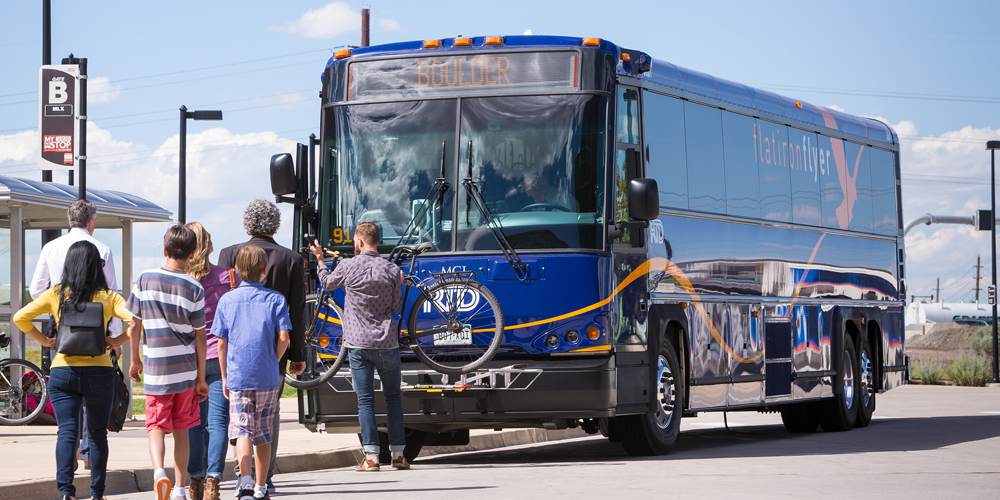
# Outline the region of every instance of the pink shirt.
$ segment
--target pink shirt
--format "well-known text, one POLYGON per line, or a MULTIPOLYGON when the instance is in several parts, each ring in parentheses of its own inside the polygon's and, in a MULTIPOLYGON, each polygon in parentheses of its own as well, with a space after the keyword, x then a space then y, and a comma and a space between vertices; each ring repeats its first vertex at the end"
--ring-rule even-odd
MULTIPOLYGON (((215 315, 215 311, 220 298, 232 289, 234 284, 230 282, 230 277, 227 269, 213 264, 208 274, 203 277, 200 282, 205 292, 205 304, 204 311, 206 320, 207 344, 206 359, 213 359, 218 358, 218 338, 211 334, 212 327, 215 315)), ((235 284, 239 285, 239 278, 235 276, 235 284)))

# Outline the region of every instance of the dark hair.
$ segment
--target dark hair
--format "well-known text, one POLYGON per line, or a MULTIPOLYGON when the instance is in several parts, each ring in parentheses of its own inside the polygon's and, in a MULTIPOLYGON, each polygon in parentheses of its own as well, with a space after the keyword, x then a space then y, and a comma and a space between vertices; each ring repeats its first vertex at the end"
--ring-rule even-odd
POLYGON ((172 225, 166 232, 163 239, 164 248, 168 257, 179 260, 186 260, 193 254, 197 246, 197 236, 191 229, 183 225, 172 225))
POLYGON ((369 222, 362 222, 355 228, 356 237, 361 239, 370 246, 376 246, 380 241, 380 229, 376 224, 369 222))
POLYGON ((60 290, 60 311, 63 304, 68 303, 76 304, 91 301, 94 294, 102 290, 108 290, 108 284, 103 270, 104 264, 99 251, 95 245, 87 241, 78 241, 71 245, 66 254, 60 290))

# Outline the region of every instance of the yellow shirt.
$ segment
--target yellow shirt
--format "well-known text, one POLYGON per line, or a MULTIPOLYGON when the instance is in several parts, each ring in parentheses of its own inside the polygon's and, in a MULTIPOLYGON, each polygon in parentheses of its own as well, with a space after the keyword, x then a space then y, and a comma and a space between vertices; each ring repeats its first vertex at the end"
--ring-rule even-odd
MULTIPOLYGON (((47 313, 57 322, 59 318, 59 295, 60 285, 48 289, 36 299, 15 313, 13 321, 20 330, 27 332, 33 327, 32 321, 39 316, 47 313)), ((103 304, 104 324, 108 322, 112 316, 116 317, 126 324, 130 323, 132 319, 131 313, 127 309, 125 300, 117 293, 105 289, 94 294, 91 301, 103 304)), ((109 354, 105 353, 97 356, 68 356, 60 353, 56 354, 52 361, 52 367, 67 367, 99 366, 108 367, 112 366, 109 354)))

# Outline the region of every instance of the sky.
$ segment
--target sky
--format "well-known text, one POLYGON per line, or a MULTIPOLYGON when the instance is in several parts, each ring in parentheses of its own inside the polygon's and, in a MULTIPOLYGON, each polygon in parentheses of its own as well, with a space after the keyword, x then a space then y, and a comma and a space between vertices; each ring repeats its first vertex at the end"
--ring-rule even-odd
MULTIPOLYGON (((984 141, 1000 137, 1000 66, 994 62, 1000 35, 993 22, 1000 14, 1000 2, 970 1, 713 2, 636 1, 625 4, 589 1, 421 2, 238 1, 96 2, 53 0, 52 50, 55 63, 70 53, 89 58, 88 186, 132 192, 174 211, 177 205, 177 107, 223 109, 224 121, 188 123, 188 219, 202 221, 213 234, 216 250, 245 238, 240 223, 242 208, 251 198, 270 198, 266 165, 271 154, 290 151, 319 127, 319 75, 333 48, 358 43, 360 7, 372 8, 372 43, 462 35, 533 33, 601 37, 679 65, 854 114, 880 118, 894 127, 901 138, 904 221, 923 214, 968 215, 989 205, 989 166, 984 141)), ((4 26, 0 37, 0 174, 36 178, 37 74, 41 58, 41 1, 21 0, 0 5, 4 26)), ((958 226, 918 227, 907 238, 909 292, 929 294, 940 277, 943 299, 956 302, 972 297, 975 257, 981 254, 989 276, 989 234, 958 226)), ((137 226, 135 257, 137 270, 158 264, 163 224, 137 226)), ((121 252, 115 232, 98 235, 121 252)), ((287 223, 278 239, 290 241, 287 223)), ((30 270, 35 247, 27 249, 30 270)), ((56 172, 56 181, 65 182, 66 173, 56 172)))

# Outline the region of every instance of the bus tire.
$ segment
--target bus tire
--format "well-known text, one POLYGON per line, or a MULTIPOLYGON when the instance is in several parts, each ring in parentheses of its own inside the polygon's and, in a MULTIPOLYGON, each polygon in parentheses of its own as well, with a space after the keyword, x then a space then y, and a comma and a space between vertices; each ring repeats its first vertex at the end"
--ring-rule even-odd
POLYGON ((819 421, 816 414, 814 403, 798 403, 782 407, 780 411, 782 421, 787 431, 794 434, 809 433, 815 432, 819 426, 819 421))
POLYGON ((655 371, 655 386, 653 392, 655 400, 656 410, 650 413, 617 418, 617 429, 623 446, 628 454, 636 456, 645 456, 665 453, 671 450, 679 439, 684 397, 684 375, 681 371, 676 348, 666 337, 661 335, 658 344, 658 352, 653 364, 655 371))
POLYGON ((833 398, 825 402, 821 415, 820 424, 825 432, 836 432, 847 431, 854 427, 858 411, 858 398, 860 387, 857 350, 852 337, 845 334, 841 359, 841 366, 834 378, 834 382, 840 389, 833 398))
POLYGON ((858 414, 854 425, 859 428, 868 426, 872 419, 876 405, 876 392, 875 387, 876 363, 877 357, 875 357, 871 344, 867 339, 863 339, 860 343, 859 356, 859 383, 858 414))

